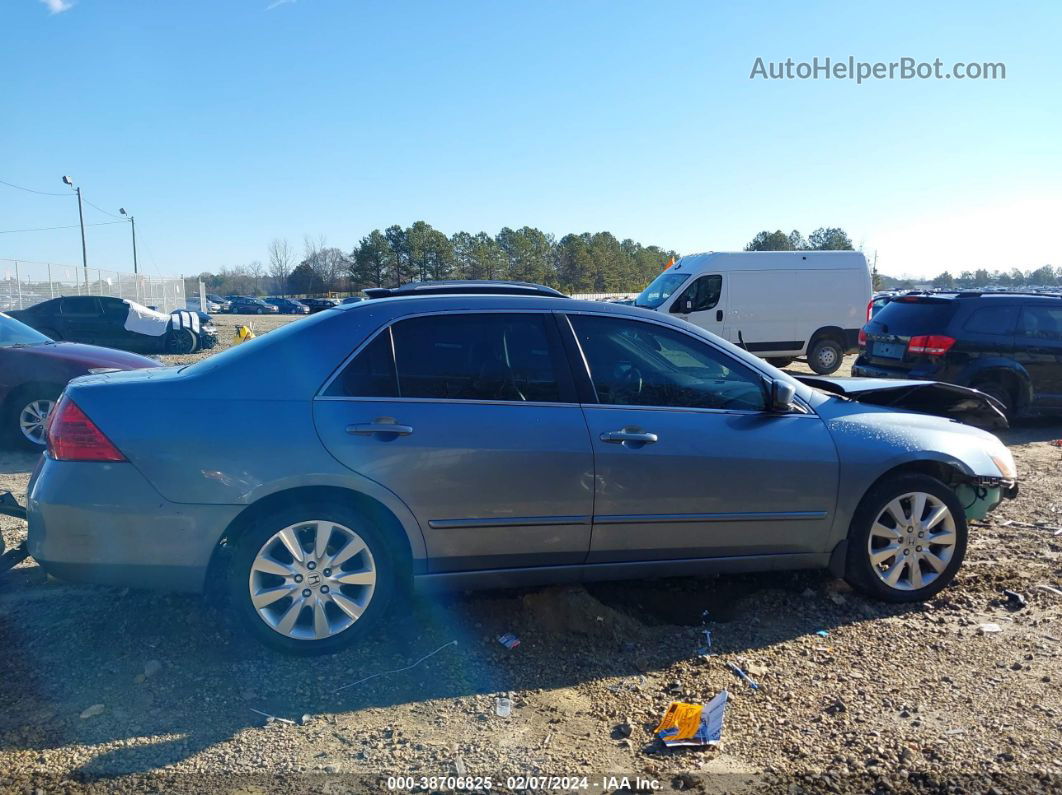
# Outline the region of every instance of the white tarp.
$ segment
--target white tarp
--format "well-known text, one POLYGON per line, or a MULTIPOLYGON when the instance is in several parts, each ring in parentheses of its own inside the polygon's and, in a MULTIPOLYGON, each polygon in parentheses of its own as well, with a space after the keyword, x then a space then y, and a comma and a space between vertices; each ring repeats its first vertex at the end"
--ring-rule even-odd
POLYGON ((199 329, 199 319, 197 314, 181 310, 169 315, 156 311, 132 301, 126 300, 129 310, 124 326, 127 331, 155 337, 162 337, 172 325, 173 329, 189 328, 198 335, 199 329))

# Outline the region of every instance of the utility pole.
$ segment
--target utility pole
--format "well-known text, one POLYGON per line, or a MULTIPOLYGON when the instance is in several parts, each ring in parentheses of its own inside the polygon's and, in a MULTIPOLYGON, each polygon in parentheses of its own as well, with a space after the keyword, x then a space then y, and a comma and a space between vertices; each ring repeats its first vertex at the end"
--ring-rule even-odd
POLYGON ((135 228, 135 218, 127 213, 127 212, 124 208, 120 208, 119 211, 123 216, 128 216, 131 224, 132 234, 132 245, 133 257, 134 275, 138 274, 135 228))
POLYGON ((83 265, 86 288, 88 287, 87 253, 81 191, 79 186, 75 187, 70 176, 62 176, 63 183, 71 187, 75 190, 78 200, 79 218, 80 224, 83 259, 83 265))

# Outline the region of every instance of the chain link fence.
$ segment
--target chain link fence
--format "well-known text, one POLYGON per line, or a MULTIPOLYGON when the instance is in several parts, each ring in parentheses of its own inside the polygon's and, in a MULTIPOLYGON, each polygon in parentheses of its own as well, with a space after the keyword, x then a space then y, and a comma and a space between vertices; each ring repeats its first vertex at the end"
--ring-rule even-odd
POLYGON ((101 269, 4 259, 0 259, 0 311, 22 309, 55 297, 73 295, 97 295, 128 299, 166 313, 185 307, 184 280, 178 277, 158 277, 101 269))

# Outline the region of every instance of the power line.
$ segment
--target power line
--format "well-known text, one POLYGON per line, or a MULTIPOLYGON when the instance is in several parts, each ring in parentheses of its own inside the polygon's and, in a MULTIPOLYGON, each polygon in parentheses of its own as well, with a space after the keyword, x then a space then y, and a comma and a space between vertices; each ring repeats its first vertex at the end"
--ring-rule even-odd
MULTIPOLYGON (((64 226, 58 226, 39 228, 16 229, 10 230, 0 230, 0 234, 47 231, 78 228, 80 225, 68 225, 64 226)), ((123 220, 87 224, 84 226, 97 226, 118 224, 124 222, 123 220)))
POLYGON ((40 195, 53 196, 60 196, 62 197, 71 196, 74 194, 68 193, 62 193, 46 192, 28 188, 4 181, 0 179, 0 184, 17 189, 28 192, 40 195))
POLYGON ((105 210, 104 210, 83 197, 83 201, 91 207, 104 214, 122 221, 128 220, 118 215, 105 210))

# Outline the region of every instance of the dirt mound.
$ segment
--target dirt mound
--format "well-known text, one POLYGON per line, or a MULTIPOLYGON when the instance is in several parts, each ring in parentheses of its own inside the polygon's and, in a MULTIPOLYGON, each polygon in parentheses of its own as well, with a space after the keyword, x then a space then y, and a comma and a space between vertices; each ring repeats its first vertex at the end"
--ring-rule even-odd
POLYGON ((618 642, 624 642, 642 636, 646 631, 646 627, 634 618, 609 607, 592 596, 582 587, 563 586, 545 589, 524 595, 522 599, 524 609, 531 621, 544 632, 605 638, 618 642))

